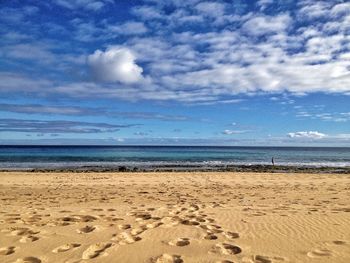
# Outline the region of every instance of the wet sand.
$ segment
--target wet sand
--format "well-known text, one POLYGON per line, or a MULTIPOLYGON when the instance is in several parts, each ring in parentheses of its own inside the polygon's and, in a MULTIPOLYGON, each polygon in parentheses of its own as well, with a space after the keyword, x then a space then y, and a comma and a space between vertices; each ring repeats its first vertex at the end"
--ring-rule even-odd
POLYGON ((258 263, 277 262, 350 262, 350 176, 345 174, 251 173, 221 172, 202 173, 198 172, 156 173, 53 173, 1 172, 0 178, 0 262, 205 262, 254 262, 258 263))

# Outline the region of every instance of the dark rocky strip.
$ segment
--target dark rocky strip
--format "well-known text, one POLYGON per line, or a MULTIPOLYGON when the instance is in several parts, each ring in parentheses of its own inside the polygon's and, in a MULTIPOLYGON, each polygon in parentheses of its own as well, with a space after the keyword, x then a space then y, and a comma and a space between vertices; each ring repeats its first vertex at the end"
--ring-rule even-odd
POLYGON ((144 166, 137 167, 129 166, 85 166, 69 167, 47 168, 0 168, 0 171, 7 172, 21 171, 32 172, 66 172, 77 173, 100 172, 246 172, 269 173, 321 173, 344 174, 350 174, 350 167, 326 167, 304 166, 283 166, 261 165, 213 165, 209 166, 197 165, 180 165, 144 166))

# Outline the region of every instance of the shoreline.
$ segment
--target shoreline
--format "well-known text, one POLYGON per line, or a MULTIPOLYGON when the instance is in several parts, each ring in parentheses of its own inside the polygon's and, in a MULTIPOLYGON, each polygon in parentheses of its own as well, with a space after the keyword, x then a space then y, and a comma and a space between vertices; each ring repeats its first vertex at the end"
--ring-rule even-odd
POLYGON ((130 172, 176 172, 174 173, 183 172, 235 172, 258 173, 311 173, 313 174, 318 173, 341 174, 350 174, 350 166, 343 167, 329 166, 310 166, 304 165, 300 166, 278 165, 223 165, 210 165, 206 166, 202 165, 184 165, 180 164, 178 165, 158 165, 136 166, 129 165, 109 166, 100 166, 96 165, 76 166, 52 167, 43 167, 27 168, 23 167, 4 168, 0 168, 0 172, 45 172, 52 173, 50 172, 69 173, 91 173, 130 172))

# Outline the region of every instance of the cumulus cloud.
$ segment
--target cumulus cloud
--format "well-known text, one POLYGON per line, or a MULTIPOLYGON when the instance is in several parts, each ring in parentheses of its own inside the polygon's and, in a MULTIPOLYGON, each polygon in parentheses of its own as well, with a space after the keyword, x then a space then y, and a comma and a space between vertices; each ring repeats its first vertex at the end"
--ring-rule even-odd
POLYGON ((321 139, 325 137, 327 137, 327 135, 323 133, 321 133, 317 131, 301 131, 297 132, 291 132, 287 134, 289 136, 287 137, 293 138, 316 139, 321 139))
POLYGON ((115 47, 109 47, 106 51, 96 50, 93 54, 89 55, 87 61, 89 66, 94 77, 97 81, 106 82, 119 82, 125 84, 130 84, 138 82, 142 79, 142 75, 143 69, 135 63, 135 56, 133 52, 127 48, 123 47, 113 46, 115 47))

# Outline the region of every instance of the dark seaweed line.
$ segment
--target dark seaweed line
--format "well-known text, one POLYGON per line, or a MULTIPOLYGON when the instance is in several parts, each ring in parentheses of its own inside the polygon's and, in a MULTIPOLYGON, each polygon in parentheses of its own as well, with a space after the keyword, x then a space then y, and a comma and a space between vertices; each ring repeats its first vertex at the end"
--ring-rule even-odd
POLYGON ((77 173, 100 172, 245 172, 268 173, 320 173, 343 174, 350 174, 350 167, 319 167, 297 166, 283 166, 261 165, 238 165, 216 166, 177 165, 164 165, 162 166, 150 166, 144 167, 122 166, 86 166, 63 168, 10 168, 0 168, 0 171, 7 172, 17 172, 21 171, 30 172, 64 172, 77 173))

